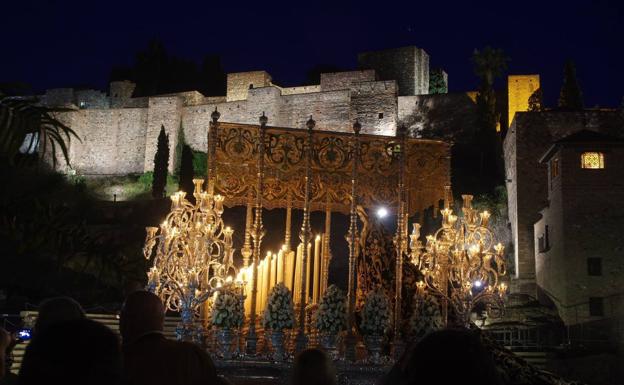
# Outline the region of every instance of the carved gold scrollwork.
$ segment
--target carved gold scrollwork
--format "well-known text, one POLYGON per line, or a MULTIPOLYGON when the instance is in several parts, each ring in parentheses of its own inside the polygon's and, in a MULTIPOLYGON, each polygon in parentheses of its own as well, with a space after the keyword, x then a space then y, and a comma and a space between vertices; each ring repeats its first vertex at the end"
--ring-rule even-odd
MULTIPOLYGON (((304 194, 303 175, 305 171, 304 145, 307 135, 306 130, 268 127, 266 134, 264 207, 269 208, 287 207, 288 195, 292 196, 292 207, 302 207, 304 194)), ((352 135, 325 131, 314 131, 313 138, 311 195, 311 210, 324 210, 329 205, 332 211, 348 213, 350 201, 351 153, 352 135)), ((258 126, 228 123, 220 123, 219 136, 216 149, 216 157, 218 164, 217 191, 226 197, 225 203, 230 206, 245 205, 248 190, 254 188, 256 177, 256 141, 258 137, 258 126)), ((409 214, 411 214, 437 203, 444 195, 444 186, 450 182, 450 166, 449 145, 440 141, 417 139, 408 139, 406 153, 406 182, 409 214)), ((396 205, 398 168, 394 153, 397 138, 371 135, 361 135, 361 156, 359 163, 358 177, 360 181, 358 191, 360 203, 366 207, 382 204, 390 206, 396 205)))

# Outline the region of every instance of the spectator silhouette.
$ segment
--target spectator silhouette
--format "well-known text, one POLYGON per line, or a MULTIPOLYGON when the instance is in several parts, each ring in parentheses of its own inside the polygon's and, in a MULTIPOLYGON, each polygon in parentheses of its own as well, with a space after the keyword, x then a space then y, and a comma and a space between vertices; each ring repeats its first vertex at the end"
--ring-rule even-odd
POLYGON ((468 330, 458 329, 446 329, 429 334, 418 343, 410 347, 381 382, 382 385, 445 384, 464 384, 497 385, 502 384, 490 353, 484 347, 478 335, 468 330))
POLYGON ((85 313, 80 304, 70 297, 54 297, 42 301, 39 306, 37 318, 33 330, 33 335, 35 335, 49 326, 59 322, 82 319, 85 318, 85 313))
POLYGON ((216 372, 213 362, 205 351, 195 344, 169 340, 163 335, 165 309, 159 297, 152 293, 145 291, 136 291, 127 296, 120 315, 120 330, 123 342, 124 377, 127 384, 138 385, 200 385, 212 384, 216 382, 216 372))
POLYGON ((18 379, 18 385, 62 384, 67 385, 91 384, 96 385, 120 384, 122 377, 122 365, 119 341, 114 332, 104 325, 88 319, 77 319, 79 320, 61 321, 50 324, 40 330, 27 347, 21 367, 18 379))
POLYGON ((336 373, 333 364, 327 355, 323 351, 316 349, 308 349, 301 352, 295 359, 293 371, 292 385, 333 385, 337 384, 336 373))

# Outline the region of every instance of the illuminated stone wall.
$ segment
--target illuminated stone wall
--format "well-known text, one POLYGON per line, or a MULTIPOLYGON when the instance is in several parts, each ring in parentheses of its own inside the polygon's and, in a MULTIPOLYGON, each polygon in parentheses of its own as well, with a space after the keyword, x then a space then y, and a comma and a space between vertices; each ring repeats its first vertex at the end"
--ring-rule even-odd
POLYGON ((250 89, 257 88, 266 87, 271 84, 271 76, 265 71, 248 71, 250 72, 231 73, 227 75, 227 92, 226 96, 228 102, 233 101, 243 100, 247 99, 248 92, 250 89))
POLYGON ((533 225, 540 217, 539 211, 547 205, 547 171, 545 166, 539 163, 540 158, 554 141, 575 132, 586 129, 617 135, 622 135, 623 120, 617 111, 600 111, 566 112, 549 111, 545 112, 518 112, 503 142, 508 199, 509 217, 514 245, 515 273, 512 291, 535 295, 535 279, 536 273, 534 235, 533 225))
POLYGON ((517 111, 518 112, 524 112, 528 111, 528 101, 532 94, 540 88, 540 79, 539 75, 510 75, 508 78, 508 121, 510 126, 517 111))

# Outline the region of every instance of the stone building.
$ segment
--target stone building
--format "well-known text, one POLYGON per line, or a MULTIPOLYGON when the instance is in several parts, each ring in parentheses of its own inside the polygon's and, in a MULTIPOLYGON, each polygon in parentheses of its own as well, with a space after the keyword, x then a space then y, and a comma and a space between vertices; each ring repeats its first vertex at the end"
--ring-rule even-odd
POLYGON ((624 119, 618 110, 589 110, 580 112, 547 111, 543 112, 516 112, 503 143, 509 218, 511 226, 515 263, 515 275, 512 281, 512 291, 536 296, 535 243, 534 224, 539 218, 539 211, 548 204, 547 166, 538 161, 554 142, 573 133, 586 129, 616 136, 624 136, 624 119))
MULTIPOLYGON (((360 56, 360 64, 368 69, 321 74, 319 85, 295 87, 281 87, 273 83, 270 74, 265 71, 255 71, 227 74, 227 95, 208 98, 196 91, 149 97, 132 97, 135 85, 128 81, 111 82, 109 94, 92 90, 56 89, 49 90, 41 97, 42 103, 50 107, 63 107, 64 111, 57 114, 58 118, 73 127, 81 141, 73 141, 69 147, 70 163, 77 173, 84 175, 117 175, 146 172, 152 169, 157 137, 162 125, 168 134, 171 148, 175 148, 179 130, 183 128, 186 142, 196 151, 207 151, 207 131, 211 112, 216 108, 220 113, 222 122, 256 124, 258 118, 264 111, 271 126, 301 128, 312 115, 319 130, 350 132, 356 118, 361 124, 363 134, 395 136, 397 125, 408 122, 423 109, 419 93, 428 94, 428 56, 424 50, 414 47, 406 47, 398 49, 367 53, 360 56)), ((448 95, 431 95, 433 99, 443 99, 448 95)), ((465 96, 456 100, 467 102, 465 96)), ((169 164, 172 169, 175 165, 170 160, 169 164)))
POLYGON ((529 110, 529 99, 536 91, 540 89, 540 77, 536 73, 531 75, 512 75, 508 76, 508 82, 507 86, 508 94, 508 123, 512 122, 516 112, 523 112, 529 110))
POLYGON ((557 140, 543 155, 539 163, 548 169, 543 183, 547 188, 548 199, 545 206, 540 212, 541 217, 534 225, 534 239, 536 270, 536 280, 540 293, 556 306, 559 314, 565 324, 573 329, 571 338, 598 340, 602 337, 624 345, 624 246, 622 237, 624 226, 624 180, 624 139, 586 130, 582 130, 557 140), (584 329, 583 335, 579 335, 580 329, 584 329))

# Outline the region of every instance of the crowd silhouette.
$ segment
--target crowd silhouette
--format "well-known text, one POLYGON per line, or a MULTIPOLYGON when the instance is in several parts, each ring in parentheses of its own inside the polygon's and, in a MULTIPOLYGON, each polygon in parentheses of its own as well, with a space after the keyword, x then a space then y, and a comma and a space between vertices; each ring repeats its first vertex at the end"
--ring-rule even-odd
MULTIPOLYGON (((32 331, 32 339, 26 349, 18 376, 11 374, 11 351, 15 345, 15 338, 0 327, 0 384, 32 385, 36 384, 153 385, 194 385, 231 384, 226 378, 219 376, 210 355, 197 344, 167 339, 164 334, 165 309, 159 297, 147 291, 136 291, 127 296, 120 313, 119 328, 121 339, 109 327, 87 318, 84 311, 76 301, 67 297, 52 298, 41 303, 37 320, 32 331)), ((417 343, 407 348, 404 354, 380 381, 379 385, 446 384, 465 384, 496 385, 501 383, 491 356, 482 344, 479 338, 469 331, 449 329, 431 333, 417 343)), ((336 368, 329 356, 319 349, 307 349, 295 357, 290 380, 291 385, 334 385, 338 383, 336 368)))

